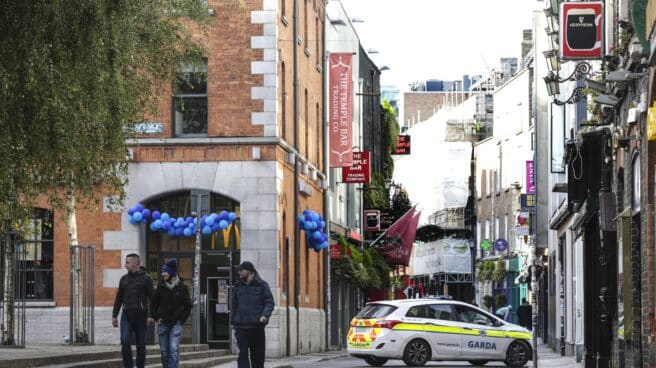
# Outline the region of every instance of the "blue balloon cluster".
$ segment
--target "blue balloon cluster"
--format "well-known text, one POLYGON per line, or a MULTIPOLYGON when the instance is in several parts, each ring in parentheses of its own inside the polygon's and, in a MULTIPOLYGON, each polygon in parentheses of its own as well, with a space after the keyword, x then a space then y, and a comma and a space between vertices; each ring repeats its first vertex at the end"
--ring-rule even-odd
POLYGON ((302 215, 298 217, 299 228, 305 231, 307 242, 307 246, 318 252, 329 247, 327 234, 323 230, 326 224, 322 216, 311 210, 304 210, 302 215))
MULTIPOLYGON (((160 213, 158 210, 151 211, 140 204, 138 204, 128 210, 129 221, 131 224, 146 223, 151 219, 149 227, 152 231, 156 232, 160 231, 165 232, 172 237, 178 236, 191 237, 196 233, 198 223, 198 219, 194 217, 173 217, 165 212, 160 213)), ((222 211, 219 214, 213 213, 201 216, 200 227, 202 235, 210 235, 215 232, 226 229, 229 225, 233 223, 237 217, 234 212, 222 211)))

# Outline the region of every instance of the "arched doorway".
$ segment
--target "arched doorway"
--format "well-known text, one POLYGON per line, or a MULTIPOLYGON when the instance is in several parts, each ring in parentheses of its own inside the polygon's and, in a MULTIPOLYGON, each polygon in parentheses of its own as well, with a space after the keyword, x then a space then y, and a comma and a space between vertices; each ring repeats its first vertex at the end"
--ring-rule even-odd
MULTIPOLYGON (((209 344, 212 348, 229 348, 231 335, 229 323, 229 291, 237 276, 232 267, 240 263, 240 202, 220 194, 198 190, 186 190, 168 193, 145 202, 147 208, 167 213, 172 217, 183 217, 196 216, 197 201, 200 201, 201 215, 229 211, 237 213, 237 220, 225 230, 217 232, 209 236, 201 236, 200 289, 200 317, 199 326, 193 326, 193 315, 185 324, 181 343, 191 343, 195 327, 200 329, 200 342, 209 344)), ((167 233, 146 231, 146 247, 147 269, 154 281, 158 282, 162 265, 174 258, 178 260, 178 273, 188 287, 193 300, 193 277, 196 237, 170 237, 167 233)))

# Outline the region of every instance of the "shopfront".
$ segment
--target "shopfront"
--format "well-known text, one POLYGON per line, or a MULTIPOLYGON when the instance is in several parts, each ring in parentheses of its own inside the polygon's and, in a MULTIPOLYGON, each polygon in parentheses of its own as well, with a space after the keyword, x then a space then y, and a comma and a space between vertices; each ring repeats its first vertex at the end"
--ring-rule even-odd
MULTIPOLYGON (((240 206, 238 202, 228 197, 207 191, 185 190, 165 194, 145 203, 147 208, 167 213, 173 217, 186 217, 192 215, 192 208, 196 208, 196 199, 201 198, 201 215, 226 211, 237 213, 236 221, 223 231, 215 232, 208 236, 201 236, 200 293, 200 342, 209 344, 213 348, 229 348, 231 335, 229 319, 231 288, 237 276, 233 268, 240 263, 240 206)), ((188 287, 193 299, 193 280, 195 241, 196 237, 171 237, 165 233, 146 230, 146 239, 147 269, 154 281, 158 282, 161 266, 175 257, 178 262, 178 273, 188 287)), ((192 324, 192 316, 186 321, 181 343, 191 343, 194 330, 192 324)))

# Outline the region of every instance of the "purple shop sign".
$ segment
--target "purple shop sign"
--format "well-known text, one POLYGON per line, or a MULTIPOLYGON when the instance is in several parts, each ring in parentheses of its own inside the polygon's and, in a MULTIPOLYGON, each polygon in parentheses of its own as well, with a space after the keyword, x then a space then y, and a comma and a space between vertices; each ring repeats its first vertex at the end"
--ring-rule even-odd
POLYGON ((526 193, 535 193, 534 174, 534 164, 532 160, 527 160, 526 163, 526 193))

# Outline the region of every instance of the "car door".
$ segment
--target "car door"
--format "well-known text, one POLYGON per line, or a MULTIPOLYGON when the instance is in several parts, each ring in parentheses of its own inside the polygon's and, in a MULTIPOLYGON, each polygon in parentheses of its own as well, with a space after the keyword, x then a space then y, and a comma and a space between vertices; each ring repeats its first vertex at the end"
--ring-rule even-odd
POLYGON ((426 314, 424 329, 428 332, 433 352, 433 356, 444 359, 459 358, 461 355, 461 347, 462 341, 460 332, 461 328, 458 322, 454 320, 454 312, 451 304, 437 304, 431 304, 426 306, 426 314))
POLYGON ((479 310, 463 305, 456 304, 454 307, 459 324, 462 330, 461 334, 462 354, 463 358, 496 358, 503 357, 505 353, 505 337, 499 336, 496 324, 496 320, 479 310))

